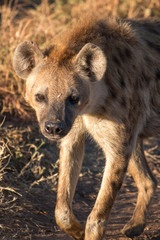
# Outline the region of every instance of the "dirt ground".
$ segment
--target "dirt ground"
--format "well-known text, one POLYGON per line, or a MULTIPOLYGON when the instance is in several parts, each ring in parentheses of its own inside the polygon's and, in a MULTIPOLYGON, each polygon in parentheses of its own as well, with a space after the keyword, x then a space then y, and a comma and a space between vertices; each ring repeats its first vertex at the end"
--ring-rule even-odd
MULTIPOLYGON (((30 127, 23 126, 15 128, 10 124, 5 124, 0 131, 0 136, 7 134, 9 139, 14 130, 19 137, 19 142, 23 142, 24 151, 26 151, 24 144, 24 135, 27 142, 37 142, 37 146, 40 146, 39 139, 43 139, 43 142, 35 154, 32 151, 32 159, 23 165, 23 153, 20 157, 17 163, 13 154, 11 155, 10 162, 0 172, 1 183, 0 200, 0 240, 69 240, 70 238, 62 231, 57 226, 54 217, 54 210, 56 202, 56 192, 58 176, 58 151, 56 145, 48 142, 42 138, 37 129, 36 124, 30 127), (39 157, 35 162, 34 158, 35 155, 39 157), (21 133, 21 138, 18 134, 21 133)), ((81 222, 85 222, 94 204, 101 182, 104 165, 104 160, 102 152, 96 146, 93 142, 87 140, 85 157, 83 167, 80 176, 73 204, 74 213, 81 222)), ((124 183, 118 195, 111 214, 107 228, 106 234, 104 239, 117 240, 123 240, 128 239, 121 232, 124 225, 131 217, 136 203, 137 190, 131 176, 127 173, 124 183)), ((148 222, 143 234, 133 239, 157 240, 160 239, 160 185, 157 190, 148 214, 148 222)), ((160 159, 158 155, 160 152, 160 138, 156 138, 145 141, 145 145, 146 153, 149 164, 159 183, 160 181, 160 159)), ((34 148, 32 143, 29 149, 34 148)), ((21 154, 23 150, 21 147, 21 154)))

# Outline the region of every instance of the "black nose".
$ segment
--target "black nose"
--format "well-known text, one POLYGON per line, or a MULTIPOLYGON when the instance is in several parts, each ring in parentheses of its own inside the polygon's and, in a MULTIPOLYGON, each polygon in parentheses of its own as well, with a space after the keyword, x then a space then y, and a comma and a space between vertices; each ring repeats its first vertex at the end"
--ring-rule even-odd
POLYGON ((59 135, 63 134, 64 128, 64 124, 61 122, 57 122, 55 123, 50 121, 46 121, 48 122, 45 122, 45 130, 47 133, 48 134, 55 135, 59 135))

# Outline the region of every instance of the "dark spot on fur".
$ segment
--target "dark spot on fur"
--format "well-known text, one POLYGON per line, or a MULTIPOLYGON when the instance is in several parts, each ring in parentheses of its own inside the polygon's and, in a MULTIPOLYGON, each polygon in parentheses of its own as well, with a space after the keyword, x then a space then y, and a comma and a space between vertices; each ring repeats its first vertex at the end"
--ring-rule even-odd
POLYGON ((120 58, 122 61, 125 61, 125 56, 122 50, 118 47, 116 48, 120 58))
MULTIPOLYGON (((125 153, 125 158, 127 162, 130 158, 131 156, 131 153, 125 153)), ((128 141, 129 144, 132 140, 131 136, 128 141)), ((126 171, 124 167, 124 173, 126 173, 127 169, 127 165, 126 167, 126 171)))
POLYGON ((119 59, 115 56, 113 56, 113 61, 119 66, 121 66, 121 63, 119 59))
POLYGON ((132 65, 133 69, 137 69, 136 68, 135 64, 132 65))
POLYGON ((127 58, 131 58, 132 56, 131 51, 127 48, 125 48, 125 53, 127 57, 127 58))
POLYGON ((126 87, 125 80, 124 82, 123 78, 120 79, 120 84, 122 88, 125 88, 126 87))
POLYGON ((121 182, 117 182, 113 181, 111 183, 113 190, 118 191, 121 187, 121 182))
POLYGON ((118 169, 117 169, 115 173, 116 175, 120 175, 122 173, 122 169, 120 168, 118 169))
POLYGON ((129 59, 130 57, 131 59, 131 52, 128 48, 122 49, 121 49, 118 47, 116 48, 120 58, 123 62, 129 59))
MULTIPOLYGON (((128 166, 129 165, 126 165, 123 170, 124 170, 124 173, 126 173, 128 166)), ((129 156, 126 157, 128 158, 130 155, 130 154, 128 154, 129 156)))
POLYGON ((158 69, 157 69, 155 74, 157 79, 160 79, 160 70, 158 69))
POLYGON ((118 71, 120 83, 121 88, 125 88, 126 86, 126 84, 123 77, 122 76, 122 75, 118 69, 118 71))
POLYGON ((100 224, 101 222, 100 218, 97 222, 97 224, 100 224))
POLYGON ((112 87, 110 87, 109 91, 112 98, 116 98, 117 96, 115 89, 112 87))
POLYGON ((147 194, 148 190, 148 189, 149 188, 145 187, 145 191, 147 194))
MULTIPOLYGON (((97 107, 96 111, 99 116, 103 116, 106 111, 106 107, 101 105, 97 106, 97 107)), ((106 99, 105 103, 108 104, 108 97, 107 100, 106 99)))
POLYGON ((126 101, 124 97, 122 97, 120 101, 121 105, 124 107, 128 106, 127 105, 126 101))
POLYGON ((49 56, 52 51, 54 48, 54 46, 51 46, 44 51, 44 56, 49 56))
POLYGON ((101 108, 100 108, 102 113, 104 113, 106 110, 105 106, 101 106, 101 108))
MULTIPOLYGON (((97 211, 98 213, 97 213, 97 218, 100 219, 97 221, 97 223, 100 223, 101 222, 101 219, 104 219, 105 216, 105 211, 101 212, 100 211, 97 211)), ((96 209, 97 210, 97 209, 96 209)))

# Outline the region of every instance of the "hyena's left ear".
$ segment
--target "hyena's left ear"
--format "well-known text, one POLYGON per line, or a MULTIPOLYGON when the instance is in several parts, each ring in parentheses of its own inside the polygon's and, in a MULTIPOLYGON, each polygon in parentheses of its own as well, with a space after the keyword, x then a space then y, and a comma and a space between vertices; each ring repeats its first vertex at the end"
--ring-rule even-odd
POLYGON ((107 65, 107 61, 106 57, 103 52, 101 48, 91 43, 87 43, 80 51, 77 56, 76 59, 75 63, 76 65, 76 69, 80 74, 85 75, 92 81, 100 80, 103 76, 106 70, 107 65))
POLYGON ((17 47, 14 53, 13 60, 13 66, 16 73, 20 78, 25 79, 26 79, 36 65, 41 61, 43 57, 43 53, 40 50, 37 44, 31 41, 26 41, 21 43, 17 46, 17 47))

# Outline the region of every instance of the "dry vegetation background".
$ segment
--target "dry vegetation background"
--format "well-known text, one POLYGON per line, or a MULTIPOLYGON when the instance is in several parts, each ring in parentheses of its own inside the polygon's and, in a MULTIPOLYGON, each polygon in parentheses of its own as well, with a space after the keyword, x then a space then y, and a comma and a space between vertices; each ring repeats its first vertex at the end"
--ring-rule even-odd
MULTIPOLYGON (((36 200, 31 201, 34 194, 39 200, 41 195, 47 191, 47 195, 51 191, 55 193, 57 187, 58 152, 55 144, 50 144, 43 138, 39 132, 34 113, 24 100, 25 83, 16 76, 13 70, 12 63, 13 52, 19 42, 26 40, 36 41, 42 50, 49 46, 54 39, 54 36, 68 29, 71 23, 77 20, 82 13, 87 13, 88 11, 97 12, 102 15, 106 16, 114 16, 122 18, 155 17, 160 17, 160 0, 68 0, 60 0, 50 1, 48 0, 36 1, 23 0, 5 1, 0 1, 0 239, 42 239, 40 238, 32 238, 32 232, 37 231, 37 235, 46 231, 51 231, 49 223, 43 227, 40 222, 31 220, 26 225, 21 218, 28 215, 34 218, 33 214, 36 200)), ((96 172, 97 167, 93 165, 91 170, 87 165, 91 166, 89 158, 98 157, 95 152, 93 156, 90 147, 86 156, 86 164, 83 168, 82 174, 88 173, 92 170, 96 172)), ((53 216, 53 210, 50 214, 37 203, 35 213, 36 216, 43 217, 47 222, 46 217, 51 223, 53 216)), ((152 161, 159 169, 160 163, 158 157, 154 155, 152 161)), ((155 153, 159 147, 158 145, 154 148, 149 149, 146 153, 150 156, 150 152, 155 153)), ((55 204, 55 194, 50 201, 51 204, 55 204)), ((48 200, 43 198, 40 203, 48 200)), ((44 237, 44 240, 49 239, 44 237)), ((58 239, 57 237, 51 239, 58 239)))

